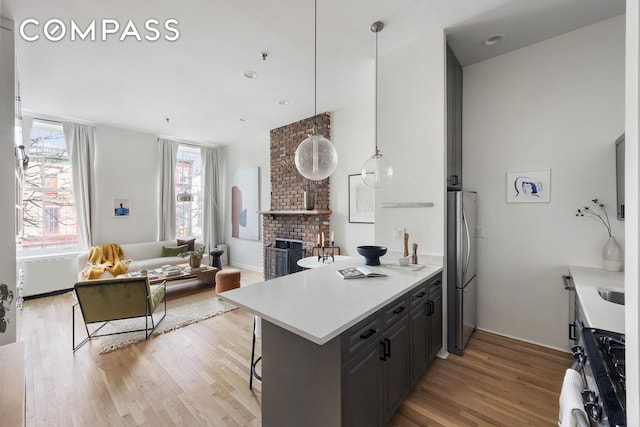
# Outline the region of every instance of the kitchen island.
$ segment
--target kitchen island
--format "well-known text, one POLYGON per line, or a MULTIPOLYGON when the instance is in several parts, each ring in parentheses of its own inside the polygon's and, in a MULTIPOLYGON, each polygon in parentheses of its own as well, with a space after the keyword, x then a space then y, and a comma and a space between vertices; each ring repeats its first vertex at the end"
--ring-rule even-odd
POLYGON ((364 265, 362 258, 354 258, 222 293, 220 298, 246 309, 262 318, 262 423, 263 427, 303 425, 307 426, 384 425, 409 391, 416 376, 424 371, 439 341, 441 347, 441 266, 427 266, 415 272, 381 266, 371 268, 388 276, 362 279, 341 279, 336 270, 364 265), (438 334, 429 334, 429 318, 439 312, 440 322, 433 322, 438 334))

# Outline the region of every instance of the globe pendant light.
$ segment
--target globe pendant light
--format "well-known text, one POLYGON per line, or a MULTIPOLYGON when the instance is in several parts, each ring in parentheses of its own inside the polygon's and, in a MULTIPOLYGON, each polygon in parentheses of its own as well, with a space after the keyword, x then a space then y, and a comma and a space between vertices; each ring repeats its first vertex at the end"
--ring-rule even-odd
POLYGON ((302 176, 313 181, 319 181, 327 178, 334 172, 337 166, 337 153, 332 143, 317 131, 317 69, 317 0, 314 3, 314 125, 312 134, 300 143, 295 152, 295 163, 296 167, 302 176))
POLYGON ((373 155, 365 162, 360 173, 365 184, 373 188, 380 188, 391 181, 393 174, 393 169, 388 161, 384 158, 377 145, 377 127, 378 111, 377 90, 378 80, 377 82, 378 68, 378 34, 384 27, 383 22, 377 21, 371 25, 370 30, 375 33, 376 42, 375 47, 375 131, 374 135, 375 151, 373 155))

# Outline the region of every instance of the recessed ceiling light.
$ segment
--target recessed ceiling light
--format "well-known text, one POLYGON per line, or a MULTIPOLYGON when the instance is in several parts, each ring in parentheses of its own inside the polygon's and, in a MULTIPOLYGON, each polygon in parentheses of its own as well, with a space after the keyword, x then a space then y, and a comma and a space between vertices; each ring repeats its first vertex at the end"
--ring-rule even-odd
POLYGON ((248 122, 248 119, 246 118, 240 118, 239 120, 244 123, 244 122, 248 122))
POLYGON ((490 36, 483 42, 483 45, 487 46, 491 46, 496 44, 503 40, 506 36, 503 34, 494 34, 490 36))
POLYGON ((245 77, 249 79, 253 79, 257 77, 257 73, 254 71, 245 71, 244 74, 245 77))
POLYGON ((289 100, 285 99, 280 99, 278 102, 279 105, 285 106, 289 104, 289 100))

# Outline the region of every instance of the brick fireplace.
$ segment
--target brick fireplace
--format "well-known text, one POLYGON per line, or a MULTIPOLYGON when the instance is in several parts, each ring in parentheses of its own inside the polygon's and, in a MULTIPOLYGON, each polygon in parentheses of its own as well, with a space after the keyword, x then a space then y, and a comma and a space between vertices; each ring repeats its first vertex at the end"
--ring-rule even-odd
MULTIPOLYGON (((329 178, 316 182, 309 182, 302 177, 295 167, 294 157, 296 148, 313 130, 314 118, 312 117, 270 131, 270 167, 271 189, 271 211, 262 211, 263 217, 263 247, 276 247, 276 239, 293 239, 301 241, 307 257, 311 255, 312 247, 316 245, 318 233, 325 232, 325 240, 329 238, 330 228, 329 191, 329 178), (306 189, 314 190, 315 196, 315 209, 310 211, 305 210, 303 195, 306 189)), ((325 113, 317 116, 317 122, 318 132, 330 139, 330 114, 325 113)), ((265 258, 265 271, 267 267, 265 258)))

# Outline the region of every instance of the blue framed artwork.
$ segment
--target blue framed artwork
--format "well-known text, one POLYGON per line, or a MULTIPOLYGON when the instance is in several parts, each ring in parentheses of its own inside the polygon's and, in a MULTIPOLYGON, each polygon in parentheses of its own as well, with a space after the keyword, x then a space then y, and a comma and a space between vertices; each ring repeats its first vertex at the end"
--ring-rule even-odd
POLYGON ((550 202, 550 169, 541 169, 539 170, 519 171, 507 172, 506 183, 506 203, 546 203, 550 202))

